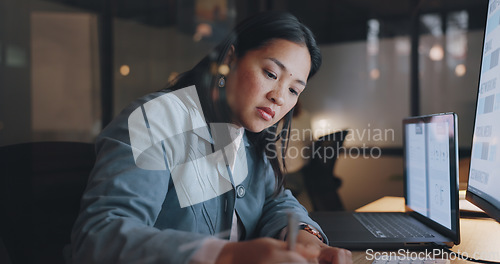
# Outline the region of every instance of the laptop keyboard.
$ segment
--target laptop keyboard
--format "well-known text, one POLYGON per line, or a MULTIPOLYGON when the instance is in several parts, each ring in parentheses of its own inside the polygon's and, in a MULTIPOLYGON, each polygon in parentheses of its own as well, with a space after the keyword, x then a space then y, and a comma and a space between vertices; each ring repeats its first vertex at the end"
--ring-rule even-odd
POLYGON ((433 259, 435 258, 429 259, 422 259, 414 258, 416 259, 410 258, 400 258, 391 256, 390 258, 380 258, 373 261, 372 264, 449 264, 451 260, 447 259, 433 259))
POLYGON ((399 238, 424 237, 426 238, 431 237, 435 236, 423 230, 416 226, 410 222, 410 217, 404 214, 396 213, 355 213, 354 217, 377 238, 399 238))

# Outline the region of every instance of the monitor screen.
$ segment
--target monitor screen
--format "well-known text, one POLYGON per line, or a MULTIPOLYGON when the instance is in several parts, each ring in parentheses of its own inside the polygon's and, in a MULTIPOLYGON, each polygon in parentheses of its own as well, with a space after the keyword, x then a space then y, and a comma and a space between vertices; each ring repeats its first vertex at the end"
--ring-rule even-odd
POLYGON ((467 199, 482 209, 488 214, 500 222, 500 192, 497 187, 500 186, 500 155, 497 151, 500 138, 500 88, 496 88, 500 75, 499 59, 500 49, 500 0, 489 0, 487 18, 483 46, 482 59, 479 80, 473 137, 467 194, 467 199))

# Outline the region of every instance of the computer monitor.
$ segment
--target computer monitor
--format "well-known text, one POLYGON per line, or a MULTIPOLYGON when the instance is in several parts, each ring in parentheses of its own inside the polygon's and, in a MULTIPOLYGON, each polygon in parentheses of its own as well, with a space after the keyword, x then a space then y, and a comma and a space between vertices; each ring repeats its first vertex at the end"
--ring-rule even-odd
POLYGON ((487 18, 483 44, 483 48, 479 81, 472 146, 468 185, 466 199, 482 209, 490 216, 500 222, 500 151, 499 147, 500 143, 500 68, 499 64, 500 44, 500 0, 489 0, 487 18))

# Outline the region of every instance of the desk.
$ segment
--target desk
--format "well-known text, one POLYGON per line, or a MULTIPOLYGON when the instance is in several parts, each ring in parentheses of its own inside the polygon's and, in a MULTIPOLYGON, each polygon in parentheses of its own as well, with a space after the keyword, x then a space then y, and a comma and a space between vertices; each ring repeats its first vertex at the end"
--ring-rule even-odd
MULTIPOLYGON (((460 229, 461 241, 460 245, 456 245, 451 249, 455 252, 466 252, 471 258, 474 253, 476 253, 478 258, 495 261, 500 261, 500 224, 494 220, 481 218, 460 218, 460 229)), ((404 212, 404 198, 400 197, 391 197, 387 196, 364 206, 356 210, 358 212, 378 212, 382 211, 387 212, 404 212)), ((373 261, 367 259, 368 256, 365 251, 353 251, 353 261, 357 264, 368 264, 373 261)), ((451 264, 456 263, 474 263, 459 259, 451 259, 451 264)))

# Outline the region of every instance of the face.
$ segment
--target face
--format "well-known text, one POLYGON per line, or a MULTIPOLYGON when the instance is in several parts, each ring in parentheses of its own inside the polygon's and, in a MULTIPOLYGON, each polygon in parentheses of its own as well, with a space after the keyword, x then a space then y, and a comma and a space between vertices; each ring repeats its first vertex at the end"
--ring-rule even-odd
POLYGON ((231 71, 226 77, 226 94, 229 106, 233 112, 233 123, 253 132, 260 132, 281 120, 296 104, 299 96, 304 90, 311 65, 310 55, 307 47, 287 40, 277 39, 259 49, 248 51, 242 58, 232 58, 229 64, 231 71))

